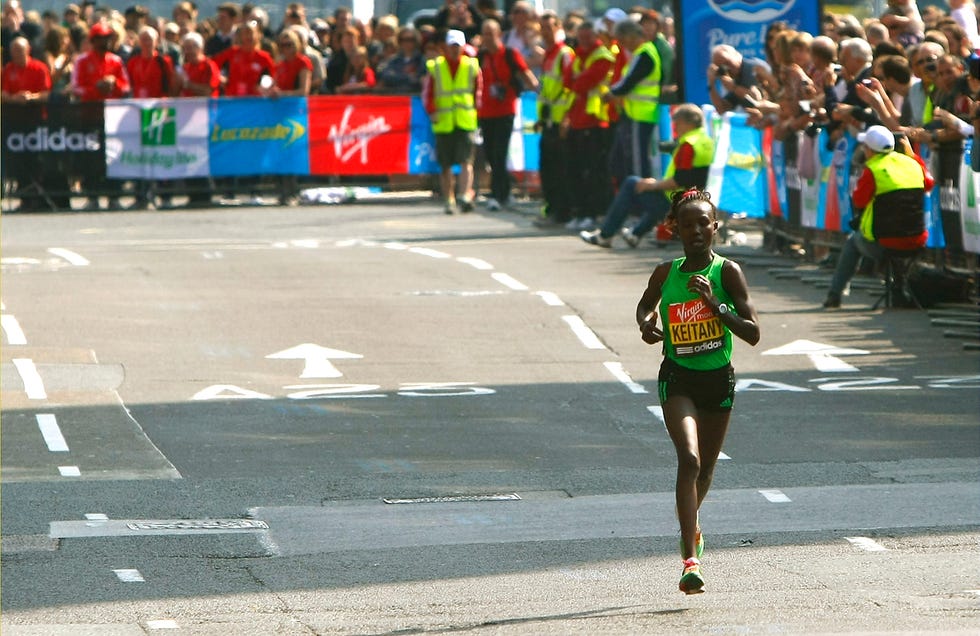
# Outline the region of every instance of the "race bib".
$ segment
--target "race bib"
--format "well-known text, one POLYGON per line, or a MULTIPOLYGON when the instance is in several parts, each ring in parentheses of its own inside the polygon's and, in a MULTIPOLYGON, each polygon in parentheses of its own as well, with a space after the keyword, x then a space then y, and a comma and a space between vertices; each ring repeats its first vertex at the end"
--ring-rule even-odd
POLYGON ((700 298, 681 303, 670 304, 668 308, 668 320, 671 342, 674 346, 677 357, 688 357, 717 350, 724 346, 724 327, 719 318, 700 298))

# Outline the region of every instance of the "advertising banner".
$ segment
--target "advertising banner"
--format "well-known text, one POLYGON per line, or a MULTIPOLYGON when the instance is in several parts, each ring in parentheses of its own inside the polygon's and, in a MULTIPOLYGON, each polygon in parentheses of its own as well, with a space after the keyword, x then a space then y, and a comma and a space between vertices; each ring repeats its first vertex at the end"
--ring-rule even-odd
POLYGON ((699 104, 711 103, 705 79, 711 51, 717 45, 730 44, 745 56, 765 59, 765 34, 770 24, 775 21, 785 22, 793 29, 816 34, 821 33, 821 2, 810 0, 674 0, 677 40, 677 60, 681 67, 679 79, 683 101, 699 104))
POLYGON ((68 104, 5 104, 1 110, 0 125, 4 174, 20 179, 42 169, 76 177, 97 178, 105 176, 104 120, 102 103, 68 104))
POLYGON ((980 254, 980 173, 974 172, 971 167, 972 139, 968 139, 964 160, 961 165, 960 184, 960 192, 966 194, 960 197, 961 207, 961 218, 963 246, 964 250, 975 254, 980 254))
POLYGON ((303 175, 309 174, 309 147, 307 99, 302 97, 284 97, 273 99, 262 97, 237 97, 210 100, 209 156, 212 176, 280 175, 284 174, 303 175))
POLYGON ((184 98, 177 100, 144 99, 112 100, 105 105, 106 163, 107 176, 111 178, 130 178, 170 180, 194 177, 205 177, 209 175, 208 141, 209 123, 209 100, 205 98, 184 98))
POLYGON ((709 173, 707 188, 719 209, 739 217, 762 218, 767 214, 768 176, 762 142, 762 131, 747 125, 747 116, 743 114, 725 113, 717 138, 715 155, 709 173))
POLYGON ((436 156, 434 135, 432 131, 430 118, 424 108, 421 98, 414 95, 411 99, 411 133, 409 145, 409 160, 408 173, 413 174, 430 174, 439 173, 440 169, 436 156))
POLYGON ((409 148, 412 135, 412 112, 410 96, 370 96, 366 95, 345 99, 326 97, 309 97, 310 119, 309 143, 310 147, 309 173, 322 175, 367 175, 404 174, 409 172, 409 148))

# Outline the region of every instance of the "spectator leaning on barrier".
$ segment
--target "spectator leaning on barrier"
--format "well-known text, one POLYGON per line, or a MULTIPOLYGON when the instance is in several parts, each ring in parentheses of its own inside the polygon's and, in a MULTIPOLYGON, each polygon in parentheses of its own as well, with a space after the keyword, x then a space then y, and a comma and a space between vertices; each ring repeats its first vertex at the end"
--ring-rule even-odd
POLYGON ((141 26, 139 32, 139 55, 132 56, 127 62, 127 70, 132 86, 132 97, 137 98, 156 98, 175 95, 177 91, 173 65, 169 57, 159 54, 157 44, 159 36, 156 30, 150 26, 141 26))
POLYGON ((477 60, 464 54, 465 36, 460 30, 450 30, 446 35, 445 54, 427 62, 427 72, 423 87, 423 102, 430 117, 435 138, 437 159, 440 166, 440 183, 446 214, 452 214, 456 211, 457 199, 461 201, 460 212, 471 212, 473 208, 472 186, 473 182, 474 135, 478 125, 477 108, 482 96, 482 77, 477 60), (459 165, 460 169, 458 183, 453 184, 452 165, 459 165))
POLYGON ((566 74, 565 85, 574 95, 574 100, 567 116, 569 159, 569 185, 576 214, 565 227, 574 230, 593 229, 594 217, 607 207, 612 198, 612 189, 608 171, 608 155, 611 145, 608 110, 601 96, 608 88, 607 82, 615 63, 614 54, 598 39, 593 22, 585 21, 578 28, 574 62, 570 72, 566 74))
MULTIPOLYGON (((913 152, 904 135, 900 136, 901 151, 896 151, 896 137, 886 128, 877 124, 858 136, 858 141, 864 145, 866 165, 851 196, 855 215, 851 223, 853 231, 844 243, 823 308, 839 308, 844 291, 856 271, 861 255, 880 262, 887 250, 914 251, 924 246, 927 239, 924 211, 924 193, 932 188, 933 180, 922 161, 913 152)), ((904 280, 896 279, 895 288, 896 305, 907 303, 910 299, 904 299, 904 280)))
POLYGON ((259 48, 261 33, 259 24, 253 20, 240 26, 236 32, 240 43, 220 53, 213 58, 220 70, 227 65, 227 79, 224 92, 226 96, 257 96, 262 94, 260 82, 264 76, 274 76, 275 63, 269 53, 259 48))
POLYGON ((612 204, 606 212, 601 229, 580 232, 580 236, 585 242, 602 247, 611 247, 613 238, 619 233, 630 247, 637 247, 642 237, 664 219, 671 206, 671 199, 675 192, 690 188, 704 189, 715 150, 714 140, 707 134, 703 113, 696 104, 680 104, 674 111, 672 119, 677 137, 677 143, 662 179, 644 178, 634 175, 625 180, 612 204), (636 209, 642 211, 642 218, 631 228, 621 227, 628 215, 636 209))
POLYGON ((574 50, 567 45, 558 16, 552 12, 546 12, 540 19, 542 39, 545 50, 540 92, 538 96, 538 129, 541 133, 540 146, 540 174, 542 193, 545 204, 541 219, 536 220, 537 223, 565 225, 570 218, 572 202, 568 176, 569 153, 568 130, 563 124, 575 95, 564 85, 564 79, 575 60, 574 50))
POLYGON ((412 27, 402 27, 397 35, 398 52, 379 67, 377 75, 379 92, 401 94, 419 93, 426 68, 421 51, 421 38, 419 32, 412 27))
POLYGON ((491 196, 486 201, 487 210, 496 211, 509 204, 511 181, 507 166, 507 159, 519 93, 522 89, 536 90, 539 84, 519 52, 504 45, 499 24, 494 20, 485 20, 483 24, 480 61, 484 90, 481 103, 478 107, 479 123, 488 165, 491 172, 491 196))
POLYGON ((871 78, 873 54, 871 47, 866 40, 858 38, 849 38, 840 42, 841 81, 833 88, 825 91, 826 108, 831 118, 828 128, 835 141, 847 127, 858 129, 867 124, 873 125, 881 123, 876 114, 861 98, 857 88, 871 78))
POLYGON ((919 80, 910 87, 908 98, 903 105, 901 121, 910 140, 917 143, 927 143, 938 140, 938 132, 933 124, 935 104, 934 95, 939 59, 945 52, 939 44, 925 41, 910 54, 911 68, 919 80), (935 140, 932 133, 936 133, 935 140))
POLYGON ((649 178, 654 174, 650 144, 654 137, 659 114, 659 102, 661 87, 661 61, 655 45, 647 40, 641 26, 632 20, 624 20, 615 26, 615 36, 620 45, 631 54, 631 59, 622 79, 612 86, 606 97, 620 105, 621 120, 616 125, 613 146, 610 152, 610 174, 616 183, 622 183, 630 174, 649 178))

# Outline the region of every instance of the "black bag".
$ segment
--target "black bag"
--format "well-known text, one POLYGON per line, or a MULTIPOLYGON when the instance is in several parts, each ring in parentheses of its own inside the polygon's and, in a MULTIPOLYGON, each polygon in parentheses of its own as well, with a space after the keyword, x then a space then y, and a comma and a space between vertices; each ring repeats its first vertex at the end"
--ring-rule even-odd
POLYGON ((972 276, 939 269, 922 264, 918 264, 910 272, 908 282, 911 291, 920 304, 925 308, 931 307, 941 303, 967 303, 972 302, 973 293, 976 288, 976 281, 972 276))

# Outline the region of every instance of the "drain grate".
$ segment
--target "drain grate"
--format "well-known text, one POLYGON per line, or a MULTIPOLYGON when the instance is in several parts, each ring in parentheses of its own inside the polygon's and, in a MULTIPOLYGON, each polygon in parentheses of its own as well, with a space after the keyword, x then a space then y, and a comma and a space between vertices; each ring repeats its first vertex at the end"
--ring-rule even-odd
POLYGON ((268 523, 261 521, 239 519, 241 520, 192 520, 170 521, 148 521, 127 523, 126 527, 131 530, 152 530, 156 531, 165 530, 261 530, 268 529, 268 523))
POLYGON ((491 494, 459 495, 430 497, 408 498, 383 498, 382 501, 387 504, 411 504, 434 503, 486 502, 497 501, 517 501, 522 499, 517 493, 510 493, 508 494, 491 494))

